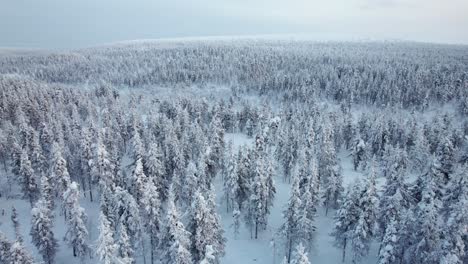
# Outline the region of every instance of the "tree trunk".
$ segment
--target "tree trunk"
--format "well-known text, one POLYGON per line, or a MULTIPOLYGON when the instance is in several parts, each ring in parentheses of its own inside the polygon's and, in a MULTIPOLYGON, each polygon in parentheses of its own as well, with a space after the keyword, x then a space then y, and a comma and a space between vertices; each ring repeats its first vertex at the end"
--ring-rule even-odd
POLYGON ((142 235, 141 241, 142 249, 143 259, 143 263, 146 264, 146 252, 144 240, 142 235))
POLYGON ((345 237, 344 242, 344 244, 342 256, 342 261, 344 264, 346 253, 347 240, 345 237))
POLYGON ((230 196, 226 195, 226 207, 227 211, 225 212, 229 213, 229 197, 230 196))
POLYGON ((152 234, 150 238, 151 250, 151 264, 154 264, 154 247, 155 249, 154 241, 154 237, 152 234))
POLYGON ((255 224, 255 239, 259 238, 258 237, 258 221, 256 221, 255 224))
POLYGON ((86 190, 85 181, 84 177, 80 177, 81 181, 81 189, 82 187, 84 197, 86 198, 86 190))
POLYGON ((8 173, 6 161, 6 158, 3 158, 3 163, 5 174, 7 174, 8 173))
POLYGON ((88 185, 90 200, 90 202, 93 202, 92 187, 91 183, 91 179, 89 176, 88 181, 88 185))
POLYGON ((325 216, 327 216, 329 208, 329 196, 330 196, 328 192, 326 197, 325 201, 326 199, 325 207, 326 209, 325 216))

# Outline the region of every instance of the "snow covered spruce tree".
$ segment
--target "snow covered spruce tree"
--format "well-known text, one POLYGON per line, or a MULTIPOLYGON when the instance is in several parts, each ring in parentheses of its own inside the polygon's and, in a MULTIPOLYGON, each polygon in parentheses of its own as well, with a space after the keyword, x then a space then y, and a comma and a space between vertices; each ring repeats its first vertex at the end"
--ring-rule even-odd
POLYGON ((296 246, 301 240, 301 232, 306 231, 301 229, 300 223, 301 215, 300 208, 301 210, 301 200, 299 186, 299 177, 296 175, 293 180, 293 183, 291 187, 290 197, 288 203, 287 209, 283 213, 283 217, 285 221, 281 226, 278 232, 279 239, 284 240, 285 248, 285 253, 288 263, 292 262, 291 261, 292 255, 293 250, 296 246))
POLYGON ((160 260, 162 264, 190 264, 194 262, 190 250, 190 233, 185 228, 180 219, 180 217, 174 202, 174 198, 172 194, 172 187, 169 192, 169 195, 167 203, 167 214, 165 223, 161 231, 159 241, 160 241, 159 246, 161 254, 160 260))
POLYGON ((205 251, 205 256, 200 262, 200 264, 214 264, 216 263, 216 259, 214 255, 215 251, 211 245, 207 245, 205 251))
POLYGON ((57 142, 54 142, 52 146, 52 155, 53 157, 51 170, 52 186, 54 191, 55 197, 59 197, 63 195, 63 194, 67 189, 71 181, 67 166, 67 162, 63 157, 61 148, 57 142))
POLYGON ((358 205, 359 213, 359 217, 357 223, 354 227, 351 244, 353 251, 353 263, 358 261, 368 254, 369 250, 370 244, 375 235, 376 227, 376 214, 378 207, 378 199, 375 179, 376 181, 375 160, 371 161, 370 170, 359 199, 358 205))
POLYGON ((235 209, 234 209, 232 214, 233 222, 231 226, 233 228, 234 236, 234 237, 236 240, 240 232, 241 222, 241 213, 238 207, 235 209))
POLYGON ((410 247, 408 250, 408 254, 411 262, 420 263, 437 263, 440 258, 438 248, 440 241, 441 243, 440 220, 440 215, 441 201, 436 193, 437 189, 438 190, 434 174, 427 174, 426 179, 422 188, 421 198, 415 209, 414 218, 411 219, 410 247))
POLYGON ((223 128, 219 114, 217 110, 214 110, 215 112, 210 125, 210 132, 209 132, 211 136, 210 141, 210 153, 209 157, 214 163, 213 165, 208 167, 207 176, 211 179, 213 179, 219 171, 221 169, 223 161, 225 146, 224 136, 225 132, 224 128, 223 128))
POLYGON ((415 140, 414 145, 409 152, 412 158, 412 169, 416 171, 421 172, 426 168, 427 164, 427 163, 430 159, 430 146, 427 138, 424 132, 423 128, 419 128, 415 136, 415 140))
POLYGON ((17 240, 13 242, 9 240, 1 231, 0 234, 0 263, 11 264, 34 264, 35 262, 33 258, 29 252, 25 248, 21 240, 17 240))
POLYGON ((277 156, 283 169, 282 173, 285 181, 291 182, 291 178, 294 168, 296 162, 297 154, 297 149, 298 149, 297 145, 298 143, 294 131, 296 131, 293 125, 289 123, 289 127, 282 128, 289 131, 287 132, 281 132, 282 136, 280 138, 280 142, 278 145, 276 152, 277 152, 277 156))
POLYGON ((388 223, 384 233, 379 252, 378 259, 378 264, 392 264, 401 263, 402 259, 401 251, 400 246, 401 241, 400 238, 400 234, 398 231, 398 224, 393 217, 388 223))
POLYGON ((15 239, 20 242, 23 242, 23 238, 21 234, 20 225, 16 208, 14 206, 12 207, 11 218, 12 224, 15 235, 15 239))
POLYGON ((58 246, 58 242, 55 237, 53 230, 52 213, 45 200, 42 197, 35 205, 31 212, 32 217, 31 220, 31 230, 30 232, 32 239, 33 244, 36 246, 43 259, 45 263, 50 264, 55 263, 55 256, 57 252, 58 246))
POLYGON ((134 169, 131 175, 130 183, 129 181, 128 185, 130 190, 130 192, 136 200, 137 203, 139 203, 143 195, 142 193, 145 185, 146 185, 148 180, 143 170, 143 163, 141 158, 140 158, 135 161, 134 169))
POLYGON ((291 262, 291 264, 310 264, 309 257, 308 259, 307 253, 304 246, 301 243, 296 247, 294 259, 291 262))
MULTIPOLYGON (((13 264, 34 264, 35 262, 33 258, 30 253, 26 251, 25 247, 23 245, 20 241, 15 241, 11 246, 8 254, 9 254, 8 260, 4 263, 13 264)), ((1 256, 0 260, 2 260, 1 256)))
POLYGON ((450 200, 452 200, 448 206, 448 215, 444 223, 445 228, 442 229, 442 240, 440 243, 440 263, 449 263, 458 264, 465 263, 468 259, 467 248, 468 250, 468 239, 466 235, 468 227, 468 218, 466 217, 468 214, 468 180, 466 176, 468 171, 466 164, 464 167, 460 168, 458 173, 456 173, 456 177, 453 177, 453 187, 448 190, 451 191, 452 196, 450 200))
POLYGON ((362 138, 358 135, 356 135, 356 137, 353 142, 351 154, 353 162, 353 167, 355 171, 359 169, 360 168, 365 168, 367 159, 366 145, 362 138))
POLYGON ((67 226, 67 231, 65 235, 65 240, 73 250, 73 257, 79 257, 82 259, 90 255, 90 247, 88 243, 88 231, 86 225, 87 220, 87 216, 82 207, 80 206, 79 201, 80 194, 78 185, 76 182, 72 182, 68 187, 67 191, 63 195, 64 205, 68 213, 67 214, 66 222, 67 226))
POLYGON ((311 162, 311 169, 310 174, 307 174, 306 185, 301 195, 302 198, 301 201, 300 211, 299 228, 301 231, 300 237, 303 244, 306 248, 310 248, 313 239, 313 235, 316 228, 315 224, 314 224, 318 208, 320 204, 319 189, 318 172, 316 164, 316 160, 311 162))
POLYGON ((236 161, 234 153, 230 152, 227 157, 226 164, 226 174, 224 177, 224 195, 226 202, 226 211, 229 212, 233 210, 237 207, 238 200, 240 190, 239 189, 239 175, 237 172, 236 161))
POLYGON ((4 233, 0 231, 0 261, 2 261, 2 263, 8 263, 10 256, 10 251, 12 244, 12 242, 6 237, 4 233))
POLYGON ((225 241, 222 228, 220 224, 220 220, 212 203, 208 202, 202 194, 198 190, 194 196, 194 200, 192 204, 190 220, 187 228, 191 235, 192 255, 195 262, 200 261, 207 256, 205 250, 208 245, 212 246, 216 263, 219 263, 220 257, 224 255, 225 241))
POLYGON ((251 155, 249 154, 250 150, 245 146, 239 148, 239 151, 237 157, 237 171, 236 169, 237 177, 237 183, 239 187, 238 193, 235 198, 238 206, 239 206, 240 211, 244 211, 243 210, 244 205, 248 206, 248 202, 250 195, 252 179, 253 172, 251 171, 252 163, 251 155))
POLYGON ((118 263, 117 258, 117 254, 118 246, 114 239, 114 233, 111 227, 111 225, 105 214, 101 210, 99 217, 99 237, 97 241, 96 254, 98 258, 102 264, 109 264, 118 263))
POLYGON ((161 203, 159 197, 159 193, 153 181, 149 180, 144 186, 143 189, 141 201, 143 219, 144 223, 144 227, 150 238, 150 245, 151 263, 153 264, 156 259, 156 252, 160 229, 161 231, 161 203))
POLYGON ((404 180, 407 171, 404 166, 400 166, 397 161, 393 161, 390 167, 392 168, 387 175, 379 201, 379 209, 377 215, 377 220, 381 235, 385 235, 387 226, 391 221, 395 221, 393 228, 399 228, 399 225, 405 211, 409 209, 414 202, 409 190, 408 184, 406 184, 404 180))
POLYGON ((39 189, 37 181, 37 176, 34 172, 31 166, 31 163, 28 156, 27 151, 23 149, 22 153, 21 151, 19 170, 19 178, 21 189, 23 193, 23 197, 28 199, 30 203, 31 207, 32 207, 34 203, 37 199, 39 195, 39 189))
POLYGON ((334 218, 334 226, 333 230, 331 234, 334 238, 336 246, 342 248, 342 260, 345 260, 347 248, 348 244, 352 241, 354 233, 355 228, 358 223, 360 215, 360 211, 359 206, 361 190, 361 184, 358 180, 352 186, 348 187, 346 194, 342 199, 340 203, 341 204, 334 218))
POLYGON ((134 198, 129 192, 119 186, 116 187, 109 207, 112 212, 110 220, 111 220, 115 230, 118 230, 125 226, 128 235, 130 239, 130 244, 133 250, 141 249, 143 252, 145 248, 144 248, 142 232, 142 223, 141 216, 139 207, 134 198), (137 246, 142 245, 139 247, 137 246))
POLYGON ((203 174, 204 169, 202 168, 199 170, 194 162, 190 161, 189 162, 185 171, 185 176, 182 182, 182 187, 180 196, 181 196, 180 202, 185 206, 190 207, 190 203, 192 200, 197 189, 198 189, 199 185, 200 178, 205 177, 204 172, 203 174))
POLYGON ((153 141, 150 145, 149 150, 143 164, 145 169, 145 173, 149 180, 153 181, 156 188, 161 195, 160 199, 162 200, 166 197, 167 193, 166 187, 168 186, 167 180, 168 180, 165 174, 165 169, 163 161, 163 154, 160 145, 153 141))
POLYGON ((248 213, 252 222, 247 222, 254 230, 254 238, 257 239, 260 231, 266 228, 268 221, 268 216, 270 213, 274 197, 276 190, 273 178, 273 171, 267 155, 262 148, 258 148, 254 154, 255 159, 254 174, 253 180, 251 184, 248 213))
POLYGON ((97 142, 95 146, 94 155, 93 161, 91 165, 93 170, 93 176, 94 182, 99 182, 102 191, 103 185, 112 190, 116 187, 115 186, 116 182, 114 172, 114 166, 111 161, 109 153, 106 148, 102 140, 102 135, 98 137, 97 142))
POLYGON ((119 263, 124 264, 130 264, 134 263, 134 252, 133 248, 131 244, 130 238, 128 234, 127 229, 125 225, 120 225, 119 227, 118 234, 118 238, 117 242, 118 246, 118 255, 119 263))
POLYGON ((331 126, 328 122, 323 129, 321 146, 320 150, 319 159, 319 178, 322 183, 323 189, 323 193, 324 205, 326 209, 326 216, 330 208, 337 208, 340 197, 343 191, 342 182, 341 168, 338 161, 333 140, 333 132, 331 126))
POLYGON ((301 210, 308 216, 309 220, 313 220, 315 214, 320 203, 319 191, 320 189, 319 175, 318 172, 317 161, 314 155, 309 152, 311 151, 307 149, 303 151, 299 151, 298 158, 298 164, 296 168, 294 176, 299 178, 299 188, 302 198, 303 204, 301 210))
POLYGON ((93 202, 93 181, 94 177, 93 176, 94 171, 93 164, 94 166, 93 159, 93 150, 90 130, 86 126, 82 131, 80 142, 80 172, 82 173, 81 178, 81 184, 84 189, 86 185, 90 201, 93 202))

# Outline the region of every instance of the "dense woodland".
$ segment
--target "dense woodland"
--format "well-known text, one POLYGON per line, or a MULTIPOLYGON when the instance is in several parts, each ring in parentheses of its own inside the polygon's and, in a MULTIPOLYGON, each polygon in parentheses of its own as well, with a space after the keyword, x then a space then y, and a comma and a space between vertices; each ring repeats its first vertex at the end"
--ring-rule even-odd
POLYGON ((334 223, 333 238, 344 259, 359 263, 368 253, 372 243, 378 243, 378 264, 468 264, 468 47, 411 43, 320 43, 301 41, 261 41, 249 40, 227 41, 194 41, 137 42, 65 52, 0 55, 0 201, 21 198, 30 203, 30 212, 19 212, 14 208, 0 208, 11 212, 11 221, 0 224, 0 263, 54 263, 58 247, 65 247, 84 263, 223 264, 227 232, 237 233, 242 225, 249 229, 251 239, 257 239, 267 230, 271 208, 275 205, 276 181, 290 183, 289 199, 283 214, 283 223, 274 236, 284 263, 305 264, 314 262, 310 254, 317 229, 315 219, 322 212, 334 223), (89 240, 88 213, 80 203, 85 200, 99 205, 99 235, 96 241, 89 240), (340 157, 352 158, 354 170, 366 176, 346 187, 342 181, 348 172, 342 169, 340 157), (242 133, 252 138, 254 143, 236 148, 224 137, 228 133, 242 133), (218 208, 232 214, 232 230, 222 230, 218 208), (57 237, 54 232, 58 217, 66 222, 66 237, 57 237), (19 226, 21 214, 31 214, 30 226, 19 226), (23 244, 32 240, 35 254, 23 244), (15 237, 7 237, 3 232, 14 229, 15 237), (215 189, 215 181, 222 181, 222 188, 215 189), (218 87, 227 87, 228 92, 220 93, 218 87), (31 235, 24 238, 22 230, 31 235))

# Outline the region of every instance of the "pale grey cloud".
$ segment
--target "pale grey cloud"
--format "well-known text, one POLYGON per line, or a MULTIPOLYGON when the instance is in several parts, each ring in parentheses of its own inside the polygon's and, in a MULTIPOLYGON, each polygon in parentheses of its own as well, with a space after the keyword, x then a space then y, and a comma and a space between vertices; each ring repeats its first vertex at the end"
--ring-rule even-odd
POLYGON ((284 34, 296 34, 309 35, 313 38, 352 39, 366 38, 381 39, 404 39, 421 41, 459 43, 468 43, 468 35, 465 30, 468 26, 468 1, 463 0, 286 0, 114 0, 0 0, 0 46, 56 48, 68 48, 81 47, 129 39, 221 35, 284 34))

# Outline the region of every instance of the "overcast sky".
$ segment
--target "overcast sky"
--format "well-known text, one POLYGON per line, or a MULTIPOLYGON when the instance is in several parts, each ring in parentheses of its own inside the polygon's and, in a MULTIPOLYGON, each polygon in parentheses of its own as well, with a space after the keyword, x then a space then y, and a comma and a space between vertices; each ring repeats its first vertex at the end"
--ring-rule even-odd
POLYGON ((202 36, 296 34, 322 40, 388 39, 409 40, 444 43, 461 43, 468 44, 468 0, 164 0, 0 0, 0 46, 7 47, 50 48, 78 48, 125 40, 202 36))

